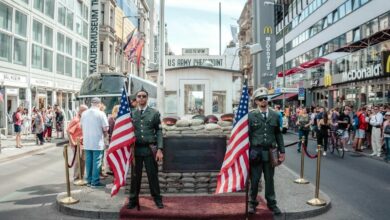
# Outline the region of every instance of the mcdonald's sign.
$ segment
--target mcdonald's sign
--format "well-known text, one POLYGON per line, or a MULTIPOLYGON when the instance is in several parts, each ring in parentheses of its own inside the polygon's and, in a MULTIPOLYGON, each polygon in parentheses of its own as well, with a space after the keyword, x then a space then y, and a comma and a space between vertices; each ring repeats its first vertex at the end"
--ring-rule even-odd
POLYGON ((324 76, 324 85, 325 87, 330 86, 332 86, 332 77, 330 73, 326 73, 324 76))
POLYGON ((273 31, 271 26, 265 26, 264 29, 264 34, 272 34, 273 31))
POLYGON ((382 54, 382 68, 384 73, 386 74, 390 74, 390 51, 383 51, 382 54))

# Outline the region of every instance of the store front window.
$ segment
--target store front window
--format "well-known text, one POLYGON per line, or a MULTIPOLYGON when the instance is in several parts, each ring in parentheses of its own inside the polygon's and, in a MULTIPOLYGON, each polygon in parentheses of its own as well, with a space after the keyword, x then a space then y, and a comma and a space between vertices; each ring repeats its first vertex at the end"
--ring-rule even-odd
POLYGON ((205 100, 205 85, 203 84, 193 84, 189 85, 184 85, 184 100, 185 114, 191 114, 195 115, 198 114, 202 115, 204 114, 205 100))

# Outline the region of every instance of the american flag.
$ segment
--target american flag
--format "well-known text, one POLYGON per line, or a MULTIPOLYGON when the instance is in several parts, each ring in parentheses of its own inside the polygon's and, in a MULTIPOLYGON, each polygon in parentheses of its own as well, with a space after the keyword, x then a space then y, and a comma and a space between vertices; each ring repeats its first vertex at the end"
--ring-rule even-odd
POLYGON ((108 151, 107 155, 107 159, 108 163, 112 170, 114 174, 114 185, 111 191, 111 197, 117 194, 121 186, 124 186, 125 184, 127 173, 131 162, 133 158, 131 151, 131 147, 135 142, 134 127, 132 122, 130 109, 129 104, 127 100, 127 95, 125 89, 123 89, 120 106, 117 118, 116 118, 111 140, 108 151))
POLYGON ((248 96, 247 79, 243 86, 242 94, 240 100, 240 104, 235 116, 233 127, 225 155, 221 170, 217 178, 217 184, 216 193, 219 194, 219 193, 236 192, 245 189, 245 184, 247 179, 249 168, 249 155, 248 116, 249 94, 248 96))

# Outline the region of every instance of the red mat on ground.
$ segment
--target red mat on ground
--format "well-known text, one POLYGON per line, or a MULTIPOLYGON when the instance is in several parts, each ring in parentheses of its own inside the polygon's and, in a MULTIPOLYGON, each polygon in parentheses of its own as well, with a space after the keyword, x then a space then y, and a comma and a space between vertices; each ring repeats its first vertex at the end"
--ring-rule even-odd
MULTIPOLYGON (((212 219, 214 220, 221 219, 225 220, 230 219, 234 220, 245 219, 245 196, 237 195, 219 195, 201 196, 167 196, 162 199, 165 207, 164 209, 158 209, 155 205, 153 199, 150 197, 140 197, 141 210, 133 209, 127 209, 127 200, 124 207, 120 211, 120 219, 124 220, 131 219, 208 219, 212 219)), ((257 207, 257 211, 255 215, 250 215, 250 219, 261 219, 270 220, 274 218, 271 212, 267 207, 263 198, 259 197, 258 199, 261 204, 257 207)))

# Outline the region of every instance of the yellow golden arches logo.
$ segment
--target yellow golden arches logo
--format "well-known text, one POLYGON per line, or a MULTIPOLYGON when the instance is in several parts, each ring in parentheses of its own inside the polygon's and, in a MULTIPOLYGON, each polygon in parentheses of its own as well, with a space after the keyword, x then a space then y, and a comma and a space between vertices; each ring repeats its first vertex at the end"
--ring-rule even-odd
POLYGON ((332 76, 328 73, 324 75, 324 85, 325 87, 333 85, 332 84, 332 76))
POLYGON ((264 34, 272 34, 272 27, 270 26, 265 26, 264 29, 264 34))

